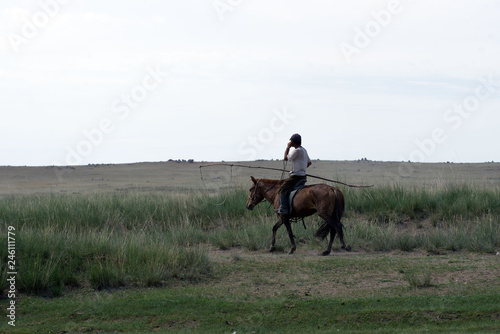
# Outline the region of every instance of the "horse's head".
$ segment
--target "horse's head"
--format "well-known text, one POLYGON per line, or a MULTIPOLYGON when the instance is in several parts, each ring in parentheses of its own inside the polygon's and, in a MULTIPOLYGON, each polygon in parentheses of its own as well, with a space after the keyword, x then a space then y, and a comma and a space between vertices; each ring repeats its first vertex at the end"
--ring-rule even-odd
POLYGON ((249 191, 249 196, 247 200, 246 205, 247 209, 252 210, 258 204, 262 201, 264 200, 264 195, 263 197, 261 186, 263 186, 259 184, 259 180, 257 180, 252 176, 251 175, 251 179, 253 183, 253 184, 249 191))

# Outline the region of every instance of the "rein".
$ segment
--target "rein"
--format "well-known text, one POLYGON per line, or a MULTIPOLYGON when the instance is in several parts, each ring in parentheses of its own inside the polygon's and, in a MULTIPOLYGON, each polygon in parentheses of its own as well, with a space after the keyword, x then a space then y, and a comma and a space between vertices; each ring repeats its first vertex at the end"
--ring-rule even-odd
MULTIPOLYGON (((282 172, 280 177, 280 181, 282 181, 284 177, 286 170, 287 161, 283 160, 283 165, 282 172)), ((279 192, 279 187, 278 189, 274 194, 271 200, 272 201, 268 201, 269 203, 269 209, 272 205, 273 206, 275 199, 279 192)), ((265 193, 266 193, 276 185, 273 185, 267 189, 265 193)))

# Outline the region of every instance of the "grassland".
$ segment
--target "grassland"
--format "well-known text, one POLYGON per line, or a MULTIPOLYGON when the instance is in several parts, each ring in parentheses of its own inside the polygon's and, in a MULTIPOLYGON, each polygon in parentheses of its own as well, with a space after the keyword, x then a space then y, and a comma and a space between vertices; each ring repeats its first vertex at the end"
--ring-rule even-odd
POLYGON ((86 332, 129 333, 179 332, 184 333, 290 333, 330 333, 334 332, 363 333, 383 332, 394 333, 448 332, 493 333, 498 332, 499 321, 498 292, 498 262, 495 257, 475 254, 457 254, 437 256, 386 253, 349 255, 341 252, 326 258, 304 254, 291 257, 284 254, 250 253, 240 250, 209 252, 214 268, 211 279, 196 283, 177 281, 163 287, 133 288, 97 291, 90 289, 71 291, 58 298, 49 299, 27 296, 23 298, 18 327, 9 333, 82 333, 86 332), (418 275, 421 270, 431 273, 431 284, 426 287, 415 285, 405 277, 410 273, 418 275))
MULTIPOLYGON (((269 254, 270 229, 277 218, 265 203, 250 213, 244 206, 248 192, 244 183, 254 171, 225 167, 200 172, 197 163, 167 163, 108 166, 82 166, 57 174, 55 168, 0 167, 0 173, 19 176, 6 181, 0 201, 0 245, 7 245, 7 226, 15 227, 16 234, 18 309, 18 327, 7 326, 6 305, 7 246, 0 248, 2 304, 0 330, 7 333, 152 332, 245 332, 266 333, 347 331, 352 332, 497 332, 500 328, 500 239, 500 188, 497 180, 500 168, 498 164, 463 165, 414 165, 412 177, 393 177, 399 166, 393 163, 351 162, 318 162, 315 174, 357 183, 375 183, 377 187, 366 189, 341 188, 346 196, 345 235, 354 252, 348 253, 336 248, 330 257, 315 256, 324 245, 312 237, 320 218, 306 218, 307 231, 299 224, 293 226, 298 244, 297 255, 284 255, 289 246, 285 231, 279 232, 278 253, 269 254), (454 169, 452 177, 443 171, 454 169)), ((277 162, 265 162, 268 166, 280 167, 277 162)))
MULTIPOLYGON (((191 191, 217 191, 222 188, 248 187, 250 174, 256 177, 280 178, 281 173, 272 171, 219 166, 202 169, 205 182, 202 183, 199 166, 207 163, 169 162, 111 165, 98 165, 55 167, 0 167, 0 196, 17 194, 22 195, 54 193, 58 194, 124 192, 143 192, 158 191, 176 194, 191 191)), ((312 174, 347 182, 361 184, 373 184, 377 186, 398 185, 411 187, 418 186, 430 188, 453 184, 465 184, 481 188, 498 187, 500 180, 500 163, 462 164, 449 163, 443 164, 411 164, 399 162, 345 161, 316 161, 307 171, 312 174)), ((245 165, 283 168, 281 161, 256 161, 254 162, 244 162, 245 165)), ((308 184, 318 183, 313 179, 309 179, 308 184)))

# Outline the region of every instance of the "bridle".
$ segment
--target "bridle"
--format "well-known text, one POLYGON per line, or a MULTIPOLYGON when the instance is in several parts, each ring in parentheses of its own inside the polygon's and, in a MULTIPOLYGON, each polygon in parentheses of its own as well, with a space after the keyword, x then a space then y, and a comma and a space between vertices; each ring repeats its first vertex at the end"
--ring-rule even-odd
MULTIPOLYGON (((257 188, 258 190, 260 180, 258 180, 255 184, 255 188, 252 194, 250 200, 251 198, 251 203, 254 207, 258 204, 255 204, 255 200, 254 198, 257 192, 257 188)), ((263 192, 266 193, 276 185, 272 184, 266 191, 263 192)), ((272 199, 273 202, 277 194, 277 192, 276 192, 272 199)), ((274 203, 270 202, 269 202, 270 206, 274 203)), ((264 200, 268 200, 265 198, 266 197, 262 195, 264 198, 264 200)))
POLYGON ((251 196, 251 204, 252 204, 254 208, 257 204, 254 203, 254 199, 255 195, 256 195, 260 180, 255 183, 255 188, 251 196))

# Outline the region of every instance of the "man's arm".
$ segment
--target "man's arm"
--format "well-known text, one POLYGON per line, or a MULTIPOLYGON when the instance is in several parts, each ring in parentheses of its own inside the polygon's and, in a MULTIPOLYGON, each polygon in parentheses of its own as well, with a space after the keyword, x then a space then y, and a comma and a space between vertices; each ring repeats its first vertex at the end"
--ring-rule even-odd
POLYGON ((291 140, 287 145, 287 147, 284 154, 284 160, 287 161, 288 161, 288 156, 290 149, 292 145, 292 144, 291 140))

